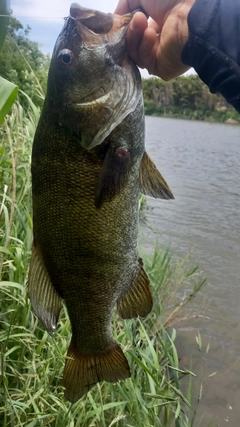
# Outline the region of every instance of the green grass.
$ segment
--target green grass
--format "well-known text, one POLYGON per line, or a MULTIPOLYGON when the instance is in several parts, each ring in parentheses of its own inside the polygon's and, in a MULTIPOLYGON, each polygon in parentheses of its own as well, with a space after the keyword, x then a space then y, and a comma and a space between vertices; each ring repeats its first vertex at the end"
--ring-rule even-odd
POLYGON ((168 426, 185 427, 193 425, 186 415, 190 404, 181 391, 181 378, 186 375, 193 376, 189 371, 182 371, 178 365, 178 357, 175 345, 176 330, 169 328, 185 303, 189 302, 204 283, 199 275, 197 267, 190 267, 188 258, 173 263, 170 252, 157 249, 151 258, 143 257, 150 278, 154 301, 152 313, 145 319, 123 321, 115 314, 113 318, 114 336, 123 349, 130 364, 132 378, 115 384, 100 383, 78 402, 73 405, 66 401, 63 394, 62 377, 66 354, 71 334, 69 320, 65 306, 62 311, 57 332, 51 338, 33 314, 28 297, 26 284, 32 240, 30 156, 33 136, 40 113, 28 98, 29 111, 25 112, 20 105, 15 104, 13 111, 0 130, 0 138, 2 142, 0 149, 0 321, 0 427, 29 427, 91 427, 101 427, 120 426, 133 427, 168 426), (189 295, 183 299, 179 299, 178 292, 181 287, 187 285, 191 290, 189 295))

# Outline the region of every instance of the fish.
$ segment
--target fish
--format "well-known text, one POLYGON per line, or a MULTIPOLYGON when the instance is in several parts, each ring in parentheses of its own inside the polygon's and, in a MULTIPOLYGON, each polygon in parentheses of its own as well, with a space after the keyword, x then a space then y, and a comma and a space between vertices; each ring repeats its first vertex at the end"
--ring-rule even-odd
POLYGON ((66 304, 72 331, 72 335, 67 354, 63 376, 65 398, 74 404, 96 384, 103 381, 116 382, 130 377, 129 363, 122 349, 114 339, 111 324, 115 306, 119 316, 124 319, 147 316, 151 310, 153 303, 148 276, 138 255, 138 203, 140 193, 163 199, 173 199, 171 190, 145 150, 145 129, 141 77, 137 67, 127 55, 126 36, 133 14, 119 15, 92 10, 73 3, 54 47, 49 72, 46 96, 33 143, 31 167, 32 178, 33 242, 28 278, 28 292, 33 310, 50 335, 56 330, 62 304, 66 304))

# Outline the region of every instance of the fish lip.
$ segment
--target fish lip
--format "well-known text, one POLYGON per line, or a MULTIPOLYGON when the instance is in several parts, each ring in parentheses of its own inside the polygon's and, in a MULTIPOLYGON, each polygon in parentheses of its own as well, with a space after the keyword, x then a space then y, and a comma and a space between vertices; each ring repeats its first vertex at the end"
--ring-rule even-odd
MULTIPOLYGON (((93 105, 96 103, 101 104, 103 103, 104 104, 111 95, 109 90, 109 92, 108 92, 97 98, 95 98, 91 101, 92 100, 80 102, 75 104, 77 106, 81 107, 93 105)), ((94 93, 94 91, 88 94, 91 95, 91 93, 94 93)))
POLYGON ((107 16, 107 22, 110 22, 110 15, 112 24, 109 32, 94 33, 94 21, 92 21, 89 29, 89 21, 83 23, 81 18, 83 10, 87 11, 83 17, 89 20, 98 11, 82 8, 77 4, 73 3, 72 8, 77 7, 75 11, 70 10, 71 15, 66 18, 64 26, 56 41, 52 57, 52 70, 58 72, 57 56, 62 48, 67 48, 74 52, 75 61, 69 67, 69 78, 67 73, 59 72, 60 88, 53 79, 48 85, 48 92, 49 100, 55 98, 57 88, 61 90, 61 96, 66 95, 61 111, 55 111, 58 116, 58 123, 70 130, 75 135, 81 136, 81 146, 88 150, 100 145, 119 124, 136 108, 141 96, 141 77, 136 66, 127 55, 126 42, 126 35, 133 16, 132 13, 121 16, 116 14, 104 14, 100 12, 101 16, 107 16), (65 82, 71 82, 74 76, 80 86, 87 79, 92 78, 92 84, 83 85, 83 89, 76 88, 75 92, 66 86, 65 82), (87 64, 93 50, 97 50, 93 56, 93 65, 98 64, 98 58, 100 62, 99 68, 92 67, 89 71, 87 64), (96 70, 100 75, 100 83, 96 81, 96 70), (125 108, 119 107, 122 102, 125 108), (122 90, 126 85, 127 91, 122 90), (74 117, 80 117, 79 121, 74 117), (63 87, 61 88, 61 78, 63 87))
POLYGON ((124 15, 119 15, 110 13, 106 13, 82 7, 77 3, 72 3, 70 7, 70 13, 69 18, 78 21, 78 26, 79 24, 87 29, 91 32, 95 34, 107 34, 118 31, 122 27, 126 27, 126 31, 133 17, 134 12, 129 13, 124 15))

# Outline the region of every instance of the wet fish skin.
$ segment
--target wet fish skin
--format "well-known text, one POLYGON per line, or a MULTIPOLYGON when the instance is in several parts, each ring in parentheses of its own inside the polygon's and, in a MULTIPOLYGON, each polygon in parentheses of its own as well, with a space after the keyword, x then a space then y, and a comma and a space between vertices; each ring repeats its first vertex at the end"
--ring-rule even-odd
POLYGON ((138 202, 140 190, 158 197, 171 198, 171 191, 146 154, 144 146, 144 116, 140 77, 137 69, 126 56, 125 35, 131 16, 120 17, 99 12, 97 18, 99 35, 93 33, 95 11, 83 9, 75 4, 71 8, 71 13, 56 43, 49 73, 48 89, 44 106, 34 140, 32 156, 32 177, 34 240, 29 275, 29 293, 34 311, 50 333, 55 331, 63 298, 66 304, 72 327, 72 340, 70 344, 63 377, 66 398, 72 402, 78 401, 95 383, 102 381, 116 381, 130 376, 130 370, 126 357, 112 336, 111 321, 113 309, 116 304, 120 315, 124 318, 148 315, 152 307, 152 299, 148 279, 137 251, 138 213, 138 202), (124 83, 128 93, 119 94, 119 88, 124 83), (61 63, 64 51, 71 64, 61 63))

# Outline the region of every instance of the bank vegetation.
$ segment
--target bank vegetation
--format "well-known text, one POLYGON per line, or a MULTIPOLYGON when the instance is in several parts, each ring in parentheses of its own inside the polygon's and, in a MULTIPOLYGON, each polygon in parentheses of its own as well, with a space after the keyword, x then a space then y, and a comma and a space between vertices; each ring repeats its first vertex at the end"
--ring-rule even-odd
POLYGON ((204 83, 200 79, 197 75, 189 75, 187 76, 181 76, 169 82, 165 82, 158 78, 153 78, 143 79, 143 88, 145 111, 146 115, 155 115, 167 117, 217 122, 240 123, 240 116, 234 108, 226 102, 226 100, 219 94, 212 94, 204 83))
POLYGON ((180 366, 175 342, 176 334, 174 327, 175 318, 180 315, 182 309, 202 287, 205 281, 196 266, 192 266, 187 255, 183 260, 173 260, 168 249, 156 249, 152 257, 143 256, 145 265, 150 278, 154 302, 153 310, 147 318, 123 321, 114 312, 113 321, 114 336, 125 352, 131 367, 132 378, 115 384, 100 383, 78 402, 74 406, 64 399, 62 376, 67 348, 71 337, 71 327, 65 306, 63 306, 57 331, 53 337, 49 336, 35 316, 28 298, 27 279, 32 243, 31 177, 30 170, 32 141, 39 118, 46 85, 47 67, 48 58, 43 56, 39 65, 38 46, 29 42, 28 33, 13 20, 14 30, 9 32, 6 44, 1 54, 0 71, 4 78, 17 83, 21 92, 10 113, 6 115, 0 127, 0 327, 0 426, 5 427, 9 426, 20 427, 102 427, 138 427, 162 426, 189 427, 194 425, 195 411, 191 409, 191 391, 193 374, 187 369, 180 366), (184 375, 190 379, 187 395, 182 392, 181 379, 184 375), (9 52, 14 52, 15 62, 8 56, 9 52), (5 63, 7 57, 11 67, 5 63))

